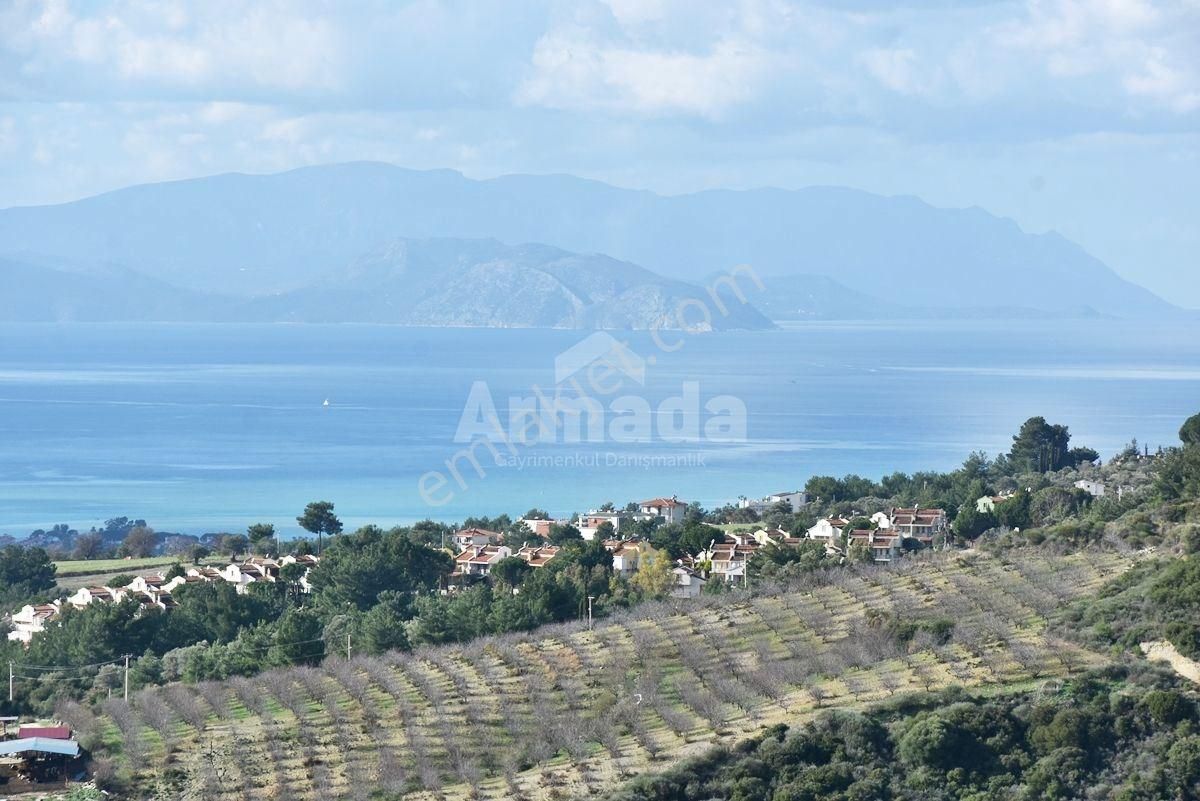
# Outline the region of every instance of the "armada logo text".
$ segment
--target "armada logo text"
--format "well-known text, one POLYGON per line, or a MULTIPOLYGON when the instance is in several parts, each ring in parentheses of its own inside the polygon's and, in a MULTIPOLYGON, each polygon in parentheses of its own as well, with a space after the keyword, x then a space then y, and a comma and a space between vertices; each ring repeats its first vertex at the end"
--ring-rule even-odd
POLYGON ((744 442, 747 436, 747 408, 741 399, 728 394, 702 399, 699 381, 683 381, 679 393, 654 404, 639 395, 625 394, 612 397, 606 404, 582 391, 577 382, 556 385, 551 396, 535 386, 530 396, 508 396, 506 414, 502 417, 486 382, 476 381, 472 386, 454 437, 456 443, 469 443, 481 439, 498 442, 526 445, 569 443, 633 443, 657 441, 675 443, 704 441, 719 442, 744 442))

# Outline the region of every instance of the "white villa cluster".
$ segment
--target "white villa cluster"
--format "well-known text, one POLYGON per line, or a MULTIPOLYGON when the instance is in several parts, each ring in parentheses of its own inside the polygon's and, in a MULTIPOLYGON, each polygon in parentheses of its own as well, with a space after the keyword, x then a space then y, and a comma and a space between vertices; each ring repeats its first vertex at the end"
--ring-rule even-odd
POLYGON ((11 615, 13 630, 8 633, 8 639, 29 645, 35 635, 44 631, 48 623, 58 618, 64 608, 82 609, 94 603, 117 603, 132 598, 145 608, 171 609, 177 605, 171 592, 181 585, 225 581, 235 585, 237 592, 245 593, 249 584, 260 581, 273 583, 278 580, 282 567, 293 563, 305 566, 306 570, 299 583, 303 591, 309 591, 308 572, 320 562, 317 556, 303 555, 297 557, 285 556, 278 560, 252 557, 241 563, 232 563, 220 569, 209 567, 195 567, 169 580, 160 575, 137 576, 124 587, 90 586, 81 588, 64 600, 57 600, 47 604, 27 605, 11 615))

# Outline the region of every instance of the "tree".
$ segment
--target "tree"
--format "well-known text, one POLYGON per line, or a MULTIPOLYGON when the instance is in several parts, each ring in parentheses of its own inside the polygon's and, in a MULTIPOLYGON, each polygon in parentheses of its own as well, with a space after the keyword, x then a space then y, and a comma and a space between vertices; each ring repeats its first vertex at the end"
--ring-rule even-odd
POLYGON ((55 586, 56 567, 51 561, 46 551, 41 548, 25 548, 14 545, 9 545, 0 550, 0 600, 7 604, 24 601, 35 595, 48 591, 55 586))
POLYGON ((254 592, 239 594, 233 584, 222 581, 206 583, 181 585, 174 593, 179 606, 168 615, 167 636, 171 645, 187 645, 202 640, 213 642, 229 642, 235 639, 240 631, 272 618, 279 613, 281 604, 271 602, 254 592))
POLYGON ((317 535, 318 539, 317 555, 321 555, 323 550, 323 537, 327 535, 332 537, 342 532, 342 523, 334 513, 334 504, 326 501, 309 502, 301 516, 297 517, 297 521, 304 530, 317 535))
POLYGON ((1013 439, 1013 443, 1009 456, 1012 465, 1018 470, 1043 473, 1060 469, 1068 464, 1069 431, 1066 426, 1048 424, 1044 417, 1037 416, 1027 419, 1013 439))
POLYGON ((249 526, 247 530, 247 537, 251 547, 256 552, 262 554, 267 553, 276 542, 276 533, 274 525, 269 523, 257 523, 249 526))
POLYGON ((973 540, 986 531, 995 527, 997 522, 993 513, 988 511, 979 511, 973 502, 967 502, 961 508, 952 525, 956 535, 968 540, 973 540))
POLYGON ((123 540, 118 553, 123 556, 129 556, 135 558, 146 558, 153 555, 158 544, 158 536, 154 530, 146 526, 134 526, 123 540))
POLYGON ((832 476, 813 476, 805 484, 805 491, 811 497, 828 503, 835 502, 844 498, 840 482, 832 476))
POLYGON ((85 560, 94 559, 100 557, 104 550, 104 541, 102 536, 97 532, 89 532, 80 535, 76 538, 72 554, 72 558, 78 560, 85 560))
POLYGON ((551 544, 558 545, 562 545, 567 542, 582 540, 582 536, 579 530, 576 526, 569 524, 553 524, 550 528, 548 539, 551 544))
POLYGON ((1076 467, 1082 464, 1094 464, 1100 457, 1099 453, 1094 449, 1087 447, 1076 447, 1070 449, 1067 454, 1066 461, 1066 465, 1076 467))
POLYGON ((510 556, 500 560, 492 566, 490 573, 491 576, 513 588, 519 587, 526 574, 533 568, 525 560, 515 556, 510 556))
POLYGON ((238 534, 222 534, 218 540, 218 550, 228 554, 231 558, 236 559, 242 554, 246 552, 249 546, 249 541, 246 535, 238 534))
POLYGON ((317 664, 325 653, 326 645, 322 637, 323 627, 319 618, 312 612, 301 609, 290 609, 278 622, 275 633, 274 642, 268 653, 269 660, 276 665, 317 664))
POLYGON ((359 625, 361 644, 357 647, 373 655, 396 650, 407 650, 411 648, 404 625, 404 612, 406 605, 397 598, 389 598, 382 601, 364 614, 359 625))
POLYGON ((1200 497, 1200 447, 1192 446, 1173 450, 1160 460, 1155 478, 1155 486, 1164 499, 1171 500, 1200 497))
POLYGON ((1029 526, 1030 520, 1031 496, 1026 490, 1020 489, 1012 496, 996 505, 995 510, 997 521, 1001 526, 1016 529, 1022 529, 1029 526))
POLYGON ((675 586, 674 565, 667 553, 647 548, 640 554, 638 570, 629 582, 644 599, 660 599, 668 596, 675 586))
POLYGON ((1179 434, 1180 439, 1185 446, 1200 446, 1200 412, 1188 418, 1181 427, 1179 434))
POLYGON ((453 569, 453 562, 448 553, 412 543, 405 529, 395 528, 386 532, 375 526, 366 526, 349 535, 337 537, 323 557, 319 569, 312 571, 310 580, 316 602, 326 609, 339 612, 345 610, 347 603, 365 612, 376 604, 381 592, 392 591, 408 595, 436 589, 444 575, 448 575, 453 569))

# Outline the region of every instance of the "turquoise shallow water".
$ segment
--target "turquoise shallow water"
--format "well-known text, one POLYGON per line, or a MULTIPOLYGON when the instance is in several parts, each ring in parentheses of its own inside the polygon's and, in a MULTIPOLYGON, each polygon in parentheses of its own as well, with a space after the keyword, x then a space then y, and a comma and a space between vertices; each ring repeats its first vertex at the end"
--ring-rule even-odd
POLYGON ((880 473, 955 466, 972 448, 999 452, 1024 418, 1037 413, 1070 426, 1076 440, 1109 455, 1134 436, 1153 445, 1173 443, 1180 422, 1200 409, 1200 322, 940 322, 799 324, 780 331, 686 337, 678 351, 662 352, 646 334, 621 334, 631 351, 648 358, 643 386, 627 382, 621 393, 643 398, 653 409, 694 381, 701 403, 723 394, 742 400, 747 411, 745 442, 614 442, 606 427, 601 441, 524 447, 505 467, 485 462, 485 478, 465 467, 467 485, 441 506, 428 506, 417 489, 420 475, 440 468, 462 445, 452 441, 473 383, 482 381, 504 416, 508 398, 555 385, 554 358, 586 337, 579 332, 339 326, 95 325, 0 326, 0 532, 18 535, 62 521, 81 528, 113 516, 144 517, 159 529, 194 532, 234 529, 265 519, 294 531, 294 516, 309 499, 333 499, 347 524, 406 522, 428 516, 452 521, 473 513, 520 513, 535 505, 560 514, 612 501, 671 494, 709 504, 800 486, 812 473, 880 473), (673 456, 673 464, 640 464, 639 458, 673 456))

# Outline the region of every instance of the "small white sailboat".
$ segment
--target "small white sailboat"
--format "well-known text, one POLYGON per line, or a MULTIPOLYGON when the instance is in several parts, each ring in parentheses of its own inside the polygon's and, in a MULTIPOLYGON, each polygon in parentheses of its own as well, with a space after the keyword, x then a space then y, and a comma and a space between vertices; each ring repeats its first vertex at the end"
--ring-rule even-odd
POLYGON ((323 407, 328 407, 331 405, 329 400, 327 397, 323 402, 323 407))

